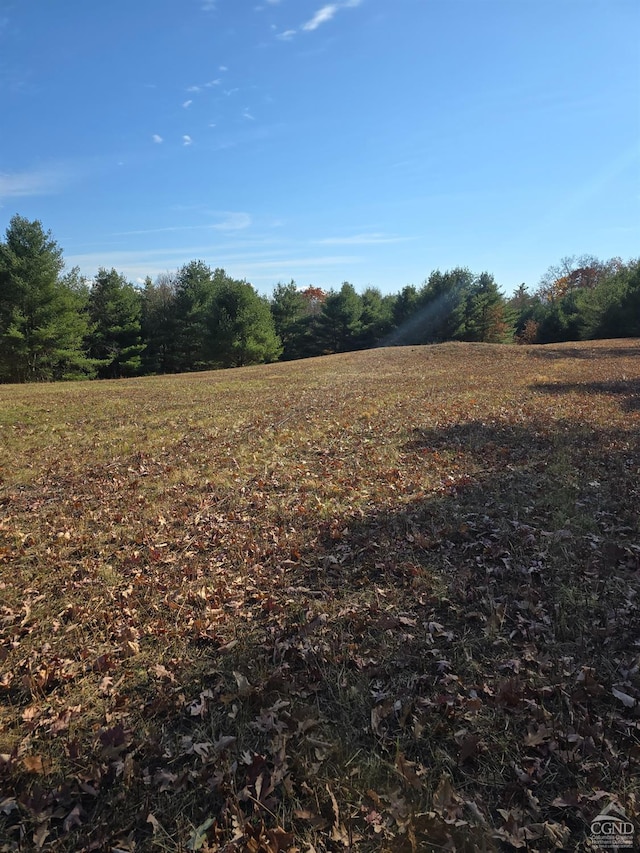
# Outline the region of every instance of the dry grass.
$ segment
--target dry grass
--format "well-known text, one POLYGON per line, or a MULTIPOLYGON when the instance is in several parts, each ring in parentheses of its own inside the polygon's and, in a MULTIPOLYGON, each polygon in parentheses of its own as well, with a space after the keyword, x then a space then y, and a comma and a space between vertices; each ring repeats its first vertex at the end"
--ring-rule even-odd
POLYGON ((612 798, 636 817, 640 752, 638 591, 640 587, 639 497, 640 345, 636 340, 546 347, 463 345, 378 350, 235 371, 112 382, 0 387, 0 850, 260 851, 380 851, 589 849, 589 822, 612 798))

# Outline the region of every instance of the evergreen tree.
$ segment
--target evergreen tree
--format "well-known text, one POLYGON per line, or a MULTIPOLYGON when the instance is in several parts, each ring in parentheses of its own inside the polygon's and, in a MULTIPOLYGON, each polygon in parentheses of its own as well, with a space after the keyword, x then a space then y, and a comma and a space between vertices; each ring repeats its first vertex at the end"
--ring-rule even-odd
POLYGON ((416 317, 418 322, 416 343, 436 343, 453 340, 463 340, 466 330, 467 301, 474 283, 474 275, 467 268, 457 268, 443 273, 437 270, 432 273, 418 295, 419 308, 416 317))
POLYGON ((308 327, 307 319, 309 314, 305 297, 293 280, 288 284, 277 284, 274 289, 270 305, 276 333, 282 342, 283 349, 282 358, 286 360, 301 357, 304 350, 303 343, 308 327))
POLYGON ((322 311, 329 294, 321 288, 310 285, 300 292, 305 306, 305 310, 297 325, 295 343, 295 358, 303 358, 317 356, 323 352, 319 334, 322 311))
POLYGON ((39 221, 31 221, 16 215, 11 219, 4 242, 0 243, 0 380, 14 382, 76 378, 93 374, 93 365, 86 356, 83 343, 87 328, 85 309, 86 289, 76 269, 66 276, 62 275, 64 264, 61 250, 49 232, 45 233, 39 221))
POLYGON ((207 341, 208 337, 207 316, 208 308, 214 292, 213 274, 210 268, 202 260, 193 260, 182 267, 176 275, 175 288, 175 369, 181 372, 206 369, 212 365, 207 353, 207 341))
POLYGON ((461 340, 491 343, 502 343, 513 338, 513 315, 508 309, 506 301, 498 288, 493 276, 485 272, 480 275, 468 288, 465 308, 464 329, 461 335, 461 340))
POLYGON ((176 372, 178 364, 176 335, 177 329, 176 306, 176 285, 175 276, 167 273, 158 276, 155 283, 148 277, 142 294, 142 335, 145 346, 142 356, 143 372, 161 374, 176 372))
POLYGON ((359 320, 360 326, 360 332, 358 336, 358 346, 362 348, 371 348, 379 345, 393 329, 393 314, 395 298, 387 296, 383 297, 380 291, 376 288, 369 287, 361 295, 362 312, 359 320))
POLYGON ((400 291, 395 300, 393 307, 393 322, 397 329, 401 330, 403 325, 409 321, 415 314, 418 309, 418 292, 414 285, 407 285, 400 291))
POLYGON ((513 323, 515 340, 521 343, 533 343, 532 337, 537 337, 538 323, 535 318, 539 302, 538 298, 530 294, 526 285, 522 282, 507 301, 507 308, 513 323))
POLYGON ((640 259, 619 266, 599 282, 593 290, 584 294, 580 305, 582 337, 586 339, 628 337, 640 337, 640 259))
POLYGON ((541 315, 538 326, 538 343, 552 343, 581 340, 582 334, 581 328, 580 297, 575 292, 568 291, 564 296, 542 306, 541 315))
POLYGON ((214 288, 212 297, 207 307, 206 324, 208 332, 207 353, 213 364, 218 367, 235 367, 276 361, 282 352, 282 345, 276 333, 273 318, 268 301, 259 295, 249 283, 231 279, 222 270, 216 269, 213 279, 214 288))
POLYGON ((98 375, 102 378, 116 378, 135 375, 141 371, 141 354, 144 348, 141 337, 141 294, 120 274, 114 269, 108 270, 100 268, 92 286, 89 296, 89 315, 92 325, 89 337, 89 349, 91 357, 99 362, 98 375))
POLYGON ((344 282, 339 292, 332 291, 328 294, 322 306, 315 332, 316 344, 320 352, 331 352, 335 353, 349 351, 356 347, 359 334, 361 330, 361 319, 363 307, 361 298, 350 283, 344 282))
POLYGON ((392 299, 392 328, 384 340, 384 345, 388 346, 401 345, 408 345, 416 342, 419 330, 419 321, 417 317, 419 306, 417 289, 412 285, 407 285, 396 295, 392 299))

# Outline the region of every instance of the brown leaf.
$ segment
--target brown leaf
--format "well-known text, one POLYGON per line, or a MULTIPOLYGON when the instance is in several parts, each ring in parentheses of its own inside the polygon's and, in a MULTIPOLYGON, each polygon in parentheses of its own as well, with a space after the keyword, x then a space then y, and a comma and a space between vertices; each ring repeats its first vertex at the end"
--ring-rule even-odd
POLYGON ((33 755, 31 756, 25 756, 22 760, 22 762, 27 771, 38 774, 43 774, 45 771, 45 767, 42 755, 33 755))
POLYGON ((527 746, 538 746, 550 740, 553 735, 552 731, 542 725, 537 727, 530 725, 527 733, 525 736, 524 741, 527 746))
POLYGON ((33 841, 36 849, 41 850, 46 840, 50 832, 48 819, 47 821, 40 823, 33 834, 33 841))
POLYGON ((422 781, 414 769, 418 766, 416 763, 408 761, 402 752, 398 752, 395 764, 396 769, 405 781, 413 788, 417 790, 421 790, 423 786, 422 781))
POLYGON ((164 678, 172 682, 175 682, 175 677, 173 673, 168 670, 164 665, 160 664, 156 664, 153 668, 154 672, 158 678, 164 678))
POLYGON ((459 745, 459 760, 460 764, 476 756, 479 750, 478 748, 481 742, 479 737, 476 735, 468 735, 463 739, 459 745))

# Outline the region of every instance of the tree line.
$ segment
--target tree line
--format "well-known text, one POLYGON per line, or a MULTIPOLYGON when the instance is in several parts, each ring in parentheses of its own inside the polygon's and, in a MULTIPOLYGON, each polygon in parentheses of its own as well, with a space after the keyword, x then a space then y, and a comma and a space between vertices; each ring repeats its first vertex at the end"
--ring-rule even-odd
POLYGON ((0 247, 0 382, 44 381, 80 378, 108 378, 234 367, 384 346, 455 341, 541 343, 602 337, 640 336, 640 259, 625 263, 618 259, 603 262, 589 256, 566 259, 546 273, 536 290, 530 292, 523 283, 510 299, 504 296, 490 273, 476 274, 465 268, 432 272, 420 287, 409 285, 387 296, 371 286, 360 293, 347 281, 336 291, 313 287, 299 288, 294 281, 276 286, 270 298, 260 295, 249 282, 232 278, 221 268, 212 269, 202 260, 192 260, 175 272, 148 279, 139 288, 114 269, 100 268, 92 282, 84 280, 77 269, 66 271, 61 247, 39 222, 13 216, 0 247))

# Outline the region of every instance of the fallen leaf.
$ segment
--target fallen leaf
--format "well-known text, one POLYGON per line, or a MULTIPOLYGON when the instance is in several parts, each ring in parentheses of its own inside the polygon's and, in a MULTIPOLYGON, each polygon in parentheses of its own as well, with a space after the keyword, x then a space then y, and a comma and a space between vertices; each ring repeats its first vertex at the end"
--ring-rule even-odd
POLYGON ((187 850, 200 850, 206 841, 206 833, 216 820, 213 818, 208 818, 193 831, 187 844, 187 850))
POLYGON ((637 705, 638 701, 637 699, 615 688, 612 688, 612 694, 623 703, 625 707, 629 708, 633 708, 637 705))

